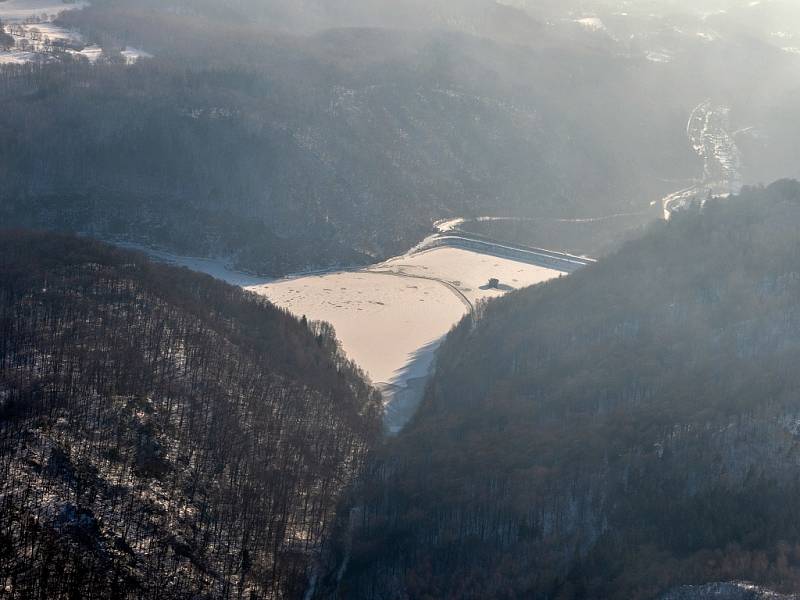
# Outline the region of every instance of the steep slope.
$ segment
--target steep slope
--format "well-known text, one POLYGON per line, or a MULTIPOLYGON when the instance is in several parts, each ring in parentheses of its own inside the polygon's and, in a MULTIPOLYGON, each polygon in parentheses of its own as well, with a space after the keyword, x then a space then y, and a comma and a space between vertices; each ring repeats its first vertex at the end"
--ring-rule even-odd
POLYGON ((205 276, 150 263, 141 255, 76 238, 39 234, 0 234, 0 587, 10 598, 295 598, 304 588, 314 553, 320 549, 342 495, 380 431, 380 398, 363 380, 357 368, 341 356, 329 326, 310 327, 256 297, 205 276))
MULTIPOLYGON (((432 220, 483 216, 569 218, 633 213, 635 228, 661 214, 648 206, 700 177, 704 166, 686 137, 686 122, 695 107, 711 98, 730 118, 730 140, 741 155, 741 178, 750 183, 796 175, 798 56, 762 37, 747 34, 748 14, 719 23, 720 37, 710 35, 711 24, 698 15, 638 9, 623 13, 604 7, 608 28, 595 31, 578 23, 595 3, 519 3, 525 10, 488 0, 335 0, 223 0, 98 0, 83 10, 66 11, 58 23, 106 50, 96 67, 65 58, 65 63, 0 67, 0 127, 7 133, 0 147, 0 219, 11 225, 78 231, 104 238, 124 239, 182 254, 224 257, 249 270, 278 275, 306 269, 366 263, 402 253, 429 233, 432 220), (122 64, 120 50, 131 46, 155 55, 133 67, 122 64)), ((596 255, 631 224, 614 220, 585 251, 596 255)), ((514 230, 527 243, 542 244, 537 228, 514 230)))
MULTIPOLYGON (((86 10, 66 13, 60 21, 110 49, 131 45, 145 49, 156 57, 133 66, 64 64, 4 68, 0 77, 1 124, 10 142, 0 145, 0 173, 6 183, 0 196, 0 219, 17 226, 75 230, 105 238, 122 238, 186 254, 229 256, 242 268, 279 275, 308 268, 368 262, 405 252, 429 232, 432 221, 444 217, 492 214, 569 217, 632 211, 647 213, 648 203, 675 189, 663 180, 693 175, 696 162, 682 132, 693 103, 668 74, 649 63, 620 55, 603 40, 566 37, 523 16, 503 16, 490 32, 467 26, 489 7, 502 11, 493 1, 449 5, 452 15, 408 26, 370 17, 342 21, 343 27, 304 33, 276 33, 253 3, 98 2, 86 10), (525 30, 515 39, 505 35, 513 23, 525 30)), ((419 3, 378 3, 412 14, 419 3)))
POLYGON ((795 499, 800 491, 800 403, 798 399, 800 347, 800 239, 800 183, 779 182, 766 189, 755 189, 658 226, 608 259, 563 279, 509 295, 460 324, 442 347, 435 376, 416 419, 375 464, 366 487, 347 578, 337 589, 345 598, 574 598, 651 599, 681 584, 747 580, 783 591, 800 590, 800 513, 795 499))
MULTIPOLYGON (((425 236, 434 220, 451 215, 513 214, 568 217, 646 209, 646 204, 673 189, 657 179, 691 173, 693 158, 681 132, 691 106, 667 88, 631 91, 633 81, 645 78, 648 65, 634 65, 605 52, 596 57, 587 49, 527 49, 447 32, 404 32, 368 29, 327 31, 310 37, 277 37, 258 30, 227 32, 238 44, 216 49, 217 27, 213 21, 192 34, 194 42, 173 58, 153 48, 157 58, 131 67, 75 65, 7 67, 0 79, 0 98, 6 107, 0 118, 10 142, 0 146, 0 170, 6 182, 0 198, 0 214, 7 224, 62 229, 159 246, 183 254, 232 257, 240 267, 273 275, 338 264, 361 264, 402 253, 425 236), (649 107, 652 97, 674 97, 680 106, 652 116, 649 107), (574 72, 586 72, 585 79, 574 81, 574 72), (596 71, 580 64, 597 61, 596 71), (633 117, 643 126, 626 127, 633 117)), ((130 27, 167 40, 177 36, 169 25, 119 18, 130 27)))

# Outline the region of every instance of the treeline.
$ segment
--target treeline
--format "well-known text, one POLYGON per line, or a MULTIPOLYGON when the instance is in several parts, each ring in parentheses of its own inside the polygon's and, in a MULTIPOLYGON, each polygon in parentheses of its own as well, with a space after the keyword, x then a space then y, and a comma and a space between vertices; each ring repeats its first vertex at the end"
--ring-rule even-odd
POLYGON ((331 326, 302 322, 249 293, 188 271, 149 263, 144 256, 81 239, 50 234, 4 233, 0 236, 0 588, 5 598, 297 598, 303 594, 315 560, 346 491, 381 432, 380 395, 366 383, 361 372, 341 354, 331 326))
POLYGON ((0 118, 8 137, 0 147, 0 173, 6 183, 0 197, 0 217, 6 226, 33 227, 85 233, 104 238, 124 239, 191 255, 234 257, 239 266, 265 273, 281 274, 306 267, 365 262, 380 248, 366 239, 356 251, 354 226, 329 215, 351 215, 347 186, 296 143, 292 132, 282 128, 276 104, 280 103, 263 81, 254 83, 247 73, 206 71, 193 72, 172 64, 94 65, 76 62, 41 66, 8 67, 0 73, 0 94, 8 108, 0 118))
POLYGON ((659 205, 650 209, 601 217, 576 219, 500 217, 495 220, 490 219, 467 221, 458 228, 500 241, 545 248, 581 256, 601 257, 608 255, 621 247, 627 241, 640 237, 644 234, 648 226, 662 209, 659 205))
POLYGON ((436 372, 416 419, 371 465, 356 529, 345 580, 326 589, 330 596, 352 599, 433 598, 652 599, 678 585, 749 580, 786 593, 800 589, 800 510, 795 500, 800 489, 796 466, 800 451, 800 404, 798 400, 800 345, 800 244, 796 228, 800 218, 800 184, 786 181, 719 201, 659 225, 606 260, 560 280, 515 293, 487 305, 456 327, 441 349, 436 372))
POLYGON ((154 2, 97 2, 87 9, 65 13, 60 21, 110 51, 131 45, 156 56, 133 66, 60 64, 0 68, 0 125, 7 134, 0 148, 0 215, 7 224, 79 231, 106 238, 122 238, 184 254, 233 257, 241 268, 278 275, 306 268, 365 263, 401 253, 429 233, 432 220, 450 216, 493 214, 568 217, 626 211, 673 190, 657 178, 693 175, 697 161, 683 138, 684 123, 693 105, 670 75, 648 80, 650 64, 629 62, 607 48, 568 43, 532 23, 525 45, 443 29, 343 28, 302 35, 273 32, 269 7, 295 10, 293 3, 154 2), (670 110, 651 110, 650 97, 659 97, 670 110), (631 81, 650 80, 647 89, 632 89, 631 81))

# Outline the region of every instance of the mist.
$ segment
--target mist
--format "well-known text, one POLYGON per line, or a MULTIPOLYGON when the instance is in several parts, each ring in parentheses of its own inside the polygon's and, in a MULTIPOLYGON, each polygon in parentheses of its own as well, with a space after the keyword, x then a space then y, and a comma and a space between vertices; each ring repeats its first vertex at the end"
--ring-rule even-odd
POLYGON ((11 599, 430 600, 798 600, 800 588, 800 369, 800 1, 790 0, 0 0, 0 596, 11 599))

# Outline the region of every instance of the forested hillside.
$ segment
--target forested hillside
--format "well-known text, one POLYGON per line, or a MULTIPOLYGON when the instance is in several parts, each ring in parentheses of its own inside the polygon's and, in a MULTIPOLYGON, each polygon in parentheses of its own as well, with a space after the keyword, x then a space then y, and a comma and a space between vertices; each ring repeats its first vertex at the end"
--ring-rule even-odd
MULTIPOLYGON (((698 167, 682 132, 694 98, 678 92, 671 73, 654 73, 651 63, 619 56, 604 39, 566 39, 512 8, 495 15, 501 24, 483 31, 464 23, 482 23, 487 1, 482 10, 462 8, 426 23, 389 20, 352 7, 320 29, 298 31, 269 16, 267 7, 296 11, 304 17, 322 7, 273 1, 258 9, 252 2, 135 2, 98 1, 85 10, 66 12, 59 21, 106 47, 108 58, 130 43, 155 55, 130 66, 106 59, 95 66, 74 61, 35 66, 6 66, 0 69, 0 126, 7 134, 0 148, 0 216, 6 224, 85 232, 103 238, 130 240, 184 254, 231 257, 238 266, 266 274, 282 274, 307 268, 368 262, 405 251, 429 232, 433 220, 449 216, 499 214, 571 217, 634 210, 648 217, 647 205, 675 187, 659 178, 685 177, 698 167), (521 29, 517 40, 502 35, 512 24, 521 29), (650 109, 656 98, 665 110, 650 109)), ((420 16, 407 6, 400 13, 420 16)))
MULTIPOLYGON (((692 33, 670 34, 672 22, 633 21, 616 33, 588 30, 568 16, 579 10, 554 3, 529 3, 525 10, 487 1, 254 0, 98 0, 82 10, 66 11, 57 22, 105 51, 96 65, 70 55, 43 65, 0 66, 0 127, 6 134, 0 148, 0 218, 11 225, 77 231, 108 239, 132 241, 182 254, 223 257, 248 270, 277 275, 317 267, 368 263, 405 251, 426 235, 437 218, 485 216, 571 218, 633 213, 632 220, 611 221, 582 244, 555 244, 555 250, 582 247, 592 255, 605 251, 620 233, 660 216, 658 200, 700 176, 704 167, 686 137, 686 123, 697 104, 713 97, 728 110, 744 178, 754 182, 796 174, 790 151, 796 142, 796 56, 733 31, 712 44, 692 33), (130 65, 121 59, 120 49, 137 47, 154 56, 130 65), (670 47, 669 61, 653 50, 670 47)), ((550 232, 517 230, 525 243, 552 245, 550 232)))
POLYGON ((308 325, 256 297, 205 276, 148 262, 144 256, 81 239, 53 234, 1 233, 0 239, 0 596, 14 598, 297 598, 305 588, 313 560, 330 528, 337 506, 381 431, 380 397, 363 379, 360 371, 341 354, 330 326, 308 325))
MULTIPOLYGON (((467 318, 449 336, 439 354, 437 370, 416 418, 371 467, 344 581, 338 587, 338 598, 567 598, 653 599, 675 587, 721 581, 751 581, 783 593, 800 590, 800 526, 798 462, 800 458, 800 269, 800 184, 784 180, 765 189, 750 189, 731 199, 709 201, 705 207, 661 224, 608 259, 563 279, 511 294, 467 318)), ((700 588, 686 589, 674 598, 705 598, 700 588)), ((724 598, 773 597, 737 595, 732 584, 724 598)))

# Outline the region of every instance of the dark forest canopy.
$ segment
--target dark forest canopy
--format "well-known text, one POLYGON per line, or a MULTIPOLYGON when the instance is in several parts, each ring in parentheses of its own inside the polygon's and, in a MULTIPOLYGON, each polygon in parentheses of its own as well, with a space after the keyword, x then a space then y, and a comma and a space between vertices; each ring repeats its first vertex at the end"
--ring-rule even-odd
POLYGON ((339 589, 342 598, 572 598, 651 599, 677 585, 748 579, 786 592, 800 589, 799 431, 800 345, 800 184, 783 180, 765 189, 748 189, 736 198, 709 201, 704 209, 675 217, 604 261, 571 276, 509 295, 467 319, 453 331, 440 351, 437 370, 417 417, 372 467, 347 578, 339 589))
MULTIPOLYGON (((13 226, 53 228, 133 241, 183 254, 232 258, 240 268, 276 275, 318 267, 367 263, 405 251, 429 232, 432 220, 454 216, 581 217, 634 212, 634 222, 620 221, 591 234, 587 252, 594 255, 614 246, 619 234, 658 215, 648 206, 703 171, 685 136, 686 122, 696 104, 713 97, 730 106, 748 182, 797 174, 788 149, 796 149, 796 57, 744 32, 739 21, 710 20, 725 37, 709 45, 688 28, 685 37, 669 32, 683 21, 654 24, 646 15, 632 16, 617 35, 586 31, 568 17, 578 6, 533 2, 527 11, 487 0, 452 1, 294 0, 98 0, 86 9, 65 12, 58 21, 103 47, 107 57, 94 67, 71 60, 37 67, 5 66, 0 71, 0 128, 7 133, 0 148, 0 218, 13 226), (131 45, 155 55, 135 66, 120 64, 119 51, 131 45), (651 62, 648 50, 670 47, 671 62, 651 62)), ((553 244, 535 230, 524 232, 526 243, 553 244)), ((582 245, 556 242, 555 249, 571 250, 582 245)))
POLYGON ((359 370, 342 355, 329 325, 304 323, 251 294, 190 271, 150 263, 143 255, 60 234, 0 233, 0 589, 13 598, 295 598, 305 588, 312 558, 320 550, 342 497, 381 432, 381 398, 365 381, 359 370))
MULTIPOLYGON (((573 83, 571 73, 587 55, 508 47, 458 34, 339 30, 305 38, 264 38, 255 34, 233 49, 262 58, 221 55, 221 61, 159 56, 135 66, 66 64, 7 68, 0 75, 1 124, 10 142, 0 146, 0 171, 6 184, 0 196, 0 216, 11 225, 75 231, 158 246, 182 254, 233 257, 240 267, 273 275, 338 264, 360 264, 402 253, 427 234, 434 220, 452 215, 514 214, 568 217, 634 210, 652 216, 646 204, 671 190, 647 164, 680 164, 668 177, 693 171, 693 158, 681 132, 691 102, 676 98, 675 106, 641 129, 625 129, 629 117, 617 107, 650 104, 624 91, 639 73, 612 56, 602 56, 604 76, 573 83), (519 82, 503 65, 512 62, 531 77, 519 82), (586 95, 599 86, 605 90, 589 106, 586 95), (577 86, 566 99, 549 91, 577 86), (648 143, 652 138, 666 140, 663 147, 648 143), (617 164, 614 154, 628 157, 617 164)), ((172 33, 161 26, 160 37, 169 39, 172 33)))
MULTIPOLYGON (((60 24, 80 30, 87 41, 100 43, 110 55, 131 44, 155 55, 137 65, 60 63, 41 66, 5 66, 0 72, 0 129, 6 132, 0 151, 0 219, 11 225, 77 231, 103 238, 126 239, 183 254, 232 257, 241 268, 279 275, 314 267, 365 263, 403 252, 428 233, 433 220, 451 216, 580 217, 636 212, 639 225, 659 214, 648 206, 700 174, 702 166, 685 137, 686 122, 695 105, 715 95, 733 107, 732 128, 762 132, 739 136, 749 180, 756 181, 794 174, 795 164, 780 159, 795 142, 796 89, 790 86, 794 57, 758 41, 743 42, 735 35, 709 47, 693 36, 673 42, 681 49, 671 64, 648 61, 643 48, 617 45, 611 38, 587 33, 570 21, 557 27, 542 17, 484 0, 465 2, 275 1, 99 0, 86 9, 62 14, 60 24), (780 79, 789 82, 763 103, 764 92, 780 79)), ((594 254, 632 224, 622 221, 586 250, 594 254)), ((531 231, 525 242, 543 242, 531 231)))

